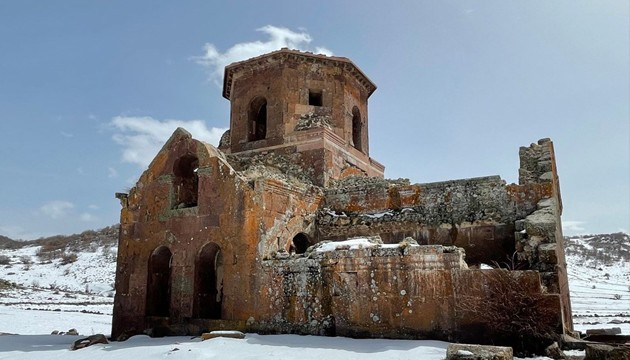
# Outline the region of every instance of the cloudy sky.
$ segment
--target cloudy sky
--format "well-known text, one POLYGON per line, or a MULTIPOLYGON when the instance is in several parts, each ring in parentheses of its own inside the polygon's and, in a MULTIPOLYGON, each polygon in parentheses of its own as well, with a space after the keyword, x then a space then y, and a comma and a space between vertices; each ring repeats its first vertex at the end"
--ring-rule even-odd
POLYGON ((0 234, 24 239, 101 227, 117 223, 120 207, 113 193, 128 190, 176 126, 184 126, 198 138, 216 144, 229 122, 229 103, 221 97, 221 70, 226 64, 285 47, 350 57, 380 88, 370 97, 370 155, 385 165, 387 178, 405 177, 418 183, 498 174, 508 182, 517 182, 518 148, 548 136, 554 140, 564 203, 565 234, 626 231, 630 228, 629 201, 629 10, 627 1, 524 1, 485 0, 421 1, 231 1, 227 4, 207 1, 56 1, 6 0, 0 6, 0 234))

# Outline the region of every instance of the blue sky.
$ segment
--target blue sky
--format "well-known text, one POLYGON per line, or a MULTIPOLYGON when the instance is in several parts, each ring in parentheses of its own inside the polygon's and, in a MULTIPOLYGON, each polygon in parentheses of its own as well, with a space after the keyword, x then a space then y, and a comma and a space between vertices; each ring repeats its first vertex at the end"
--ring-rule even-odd
POLYGON ((208 1, 6 1, 0 2, 0 204, 0 234, 25 239, 54 234, 67 234, 117 223, 120 207, 113 193, 128 190, 175 126, 185 126, 197 137, 215 143, 229 121, 229 103, 221 97, 220 78, 223 64, 284 46, 350 57, 379 87, 369 100, 370 155, 385 165, 387 178, 407 177, 418 183, 498 174, 508 182, 517 182, 518 148, 548 136, 554 140, 564 203, 565 234, 628 231, 630 227, 629 38, 628 1, 402 1, 398 2, 354 1, 231 1, 223 5, 208 1))

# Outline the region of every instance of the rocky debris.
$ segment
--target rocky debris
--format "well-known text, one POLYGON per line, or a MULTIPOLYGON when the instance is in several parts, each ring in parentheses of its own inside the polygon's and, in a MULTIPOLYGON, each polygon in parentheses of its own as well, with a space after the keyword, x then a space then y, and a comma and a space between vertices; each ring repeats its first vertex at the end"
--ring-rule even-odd
POLYGON ((610 345, 600 344, 586 344, 586 352, 584 360, 630 360, 630 348, 626 347, 615 347, 610 345))
POLYGON ((76 350, 80 349, 96 344, 107 344, 109 343, 105 335, 101 334, 96 334, 74 341, 71 347, 71 350, 76 350))
POLYGON ((576 334, 577 337, 564 334, 561 337, 562 348, 566 350, 584 350, 586 347, 587 342, 583 340, 579 339, 579 334, 576 334))
POLYGON ((201 335, 202 341, 220 337, 228 338, 243 339, 245 338, 245 334, 239 331, 229 330, 231 331, 213 331, 209 333, 204 333, 201 335))
POLYGON ((333 127, 331 121, 332 120, 330 115, 325 115, 309 112, 300 116, 294 130, 297 131, 301 131, 316 128, 326 128, 332 131, 333 127))
POLYGON ((554 343, 548 346, 545 350, 545 355, 553 359, 558 360, 562 360, 567 358, 563 351, 560 348, 557 342, 554 342, 554 343))
POLYGON ((463 344, 449 344, 447 351, 446 360, 457 360, 461 359, 472 360, 513 360, 513 351, 511 347, 489 346, 485 345, 463 344))
POLYGON ((393 179, 387 179, 376 177, 354 176, 350 176, 339 180, 333 180, 326 192, 336 193, 339 192, 344 192, 350 189, 357 188, 387 188, 391 186, 406 186, 410 185, 410 180, 405 178, 393 179))
POLYGON ((54 329, 51 333, 51 335, 68 335, 77 336, 79 335, 77 330, 73 328, 66 332, 55 330, 54 329))
POLYGON ((218 148, 221 149, 225 149, 230 147, 231 143, 231 134, 230 129, 229 129, 225 131, 221 137, 218 148))
POLYGON ((260 178, 271 179, 287 182, 293 184, 313 185, 313 181, 309 175, 311 175, 301 167, 295 164, 295 162, 283 155, 272 153, 259 153, 252 155, 245 155, 241 154, 233 155, 227 155, 226 158, 230 165, 248 179, 253 180, 260 178))
POLYGON ((405 248, 409 246, 417 246, 419 245, 417 241, 411 237, 405 237, 400 243, 399 241, 399 246, 403 248, 405 248))

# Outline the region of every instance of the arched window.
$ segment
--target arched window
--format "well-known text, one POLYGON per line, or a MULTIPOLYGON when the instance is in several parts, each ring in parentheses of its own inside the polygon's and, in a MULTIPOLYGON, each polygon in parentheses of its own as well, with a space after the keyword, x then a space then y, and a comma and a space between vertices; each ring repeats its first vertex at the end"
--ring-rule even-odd
POLYGON ((252 141, 261 140, 266 138, 267 126, 267 100, 263 97, 256 97, 251 101, 248 112, 248 122, 249 126, 248 131, 248 141, 252 141))
POLYGON ((307 235, 303 233, 298 233, 298 234, 294 236, 290 249, 290 252, 293 252, 297 254, 301 254, 305 253, 308 248, 311 244, 309 239, 307 235))
POLYGON ((153 316, 168 317, 170 312, 171 278, 171 266, 172 254, 168 247, 164 246, 160 246, 152 252, 149 259, 147 285, 146 316, 153 316))
POLYGON ((185 155, 175 161, 173 170, 174 176, 173 183, 174 195, 173 208, 184 208, 197 206, 198 194, 198 172, 199 162, 196 156, 190 155, 185 155))
POLYGON ((197 257, 195 267, 195 293, 193 311, 196 318, 217 319, 221 319, 221 308, 223 292, 223 265, 222 254, 220 248, 217 244, 210 242, 203 246, 197 257))
POLYGON ((360 113, 358 107, 354 106, 352 110, 352 135, 353 145, 357 150, 362 151, 362 121, 360 113))

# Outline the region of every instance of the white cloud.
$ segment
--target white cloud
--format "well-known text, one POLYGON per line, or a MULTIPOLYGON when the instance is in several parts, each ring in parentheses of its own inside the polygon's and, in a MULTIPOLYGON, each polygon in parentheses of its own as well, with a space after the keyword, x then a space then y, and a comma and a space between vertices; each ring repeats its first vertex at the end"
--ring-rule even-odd
POLYGON ((94 204, 90 204, 89 206, 88 204, 88 208, 92 210, 95 210, 99 209, 99 206, 94 204))
POLYGON ((178 126, 184 128, 192 134, 194 138, 217 146, 221 136, 227 129, 214 127, 208 128, 204 122, 200 120, 176 120, 172 119, 162 120, 155 119, 151 117, 133 117, 119 116, 112 119, 110 125, 114 127, 116 132, 113 136, 113 140, 123 148, 123 161, 136 164, 145 169, 178 126))
POLYGON ((89 213, 82 213, 80 216, 80 220, 85 221, 83 222, 88 222, 96 220, 96 217, 89 213))
POLYGON ((74 208, 74 204, 70 202, 66 201, 62 201, 56 200, 58 201, 52 201, 45 204, 40 207, 40 211, 47 216, 53 219, 58 219, 62 218, 67 215, 68 211, 74 208))
POLYGON ((114 178, 118 177, 118 173, 116 169, 112 167, 108 167, 108 178, 114 178))
POLYGON ((291 49, 297 49, 331 56, 333 52, 323 47, 316 47, 312 49, 308 46, 312 41, 311 36, 303 30, 296 32, 286 28, 267 25, 256 30, 269 36, 266 41, 258 41, 238 43, 234 45, 222 53, 211 43, 204 44, 204 55, 194 58, 198 63, 208 68, 213 79, 220 85, 225 66, 237 61, 241 61, 280 49, 284 47, 291 49))
POLYGON ((64 131, 60 131, 60 134, 64 137, 68 138, 72 138, 74 135, 71 133, 66 132, 64 131))
POLYGON ((563 220, 562 223, 563 234, 566 235, 574 235, 583 234, 585 233, 585 229, 582 225, 586 223, 582 221, 579 221, 563 220))

